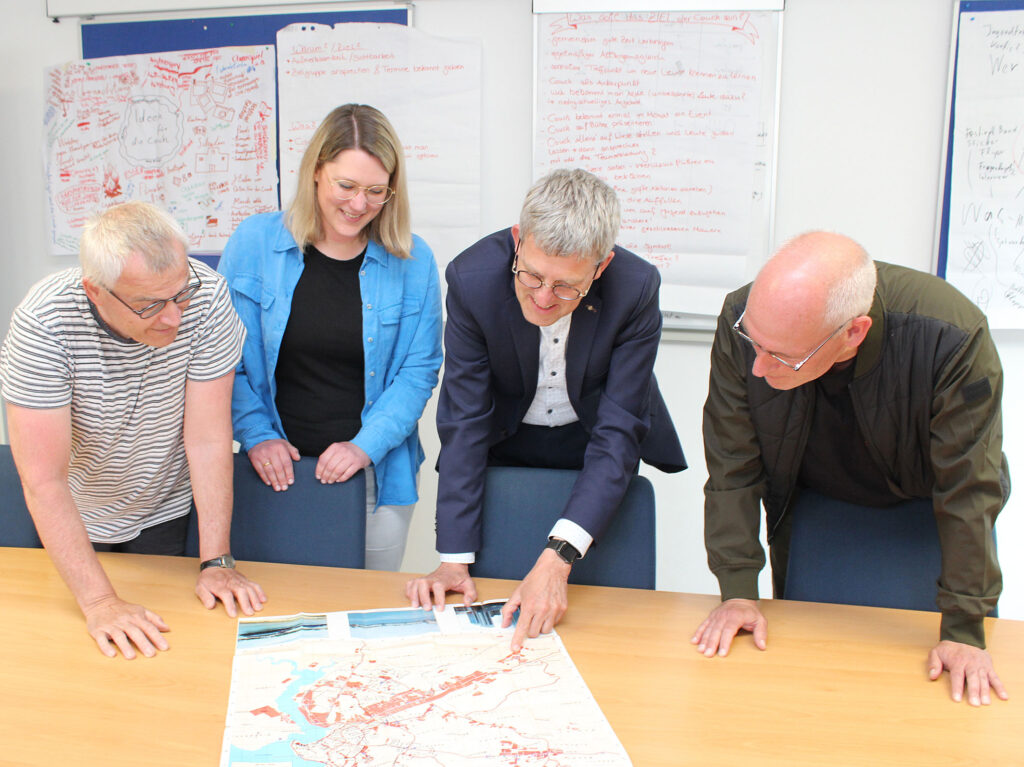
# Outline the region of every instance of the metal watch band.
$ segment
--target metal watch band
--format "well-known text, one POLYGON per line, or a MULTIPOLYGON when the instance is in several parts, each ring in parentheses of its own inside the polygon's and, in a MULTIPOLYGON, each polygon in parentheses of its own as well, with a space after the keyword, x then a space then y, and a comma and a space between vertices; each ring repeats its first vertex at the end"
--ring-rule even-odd
POLYGON ((204 561, 200 563, 200 571, 213 567, 220 568, 234 569, 236 564, 235 559, 229 554, 226 554, 204 561))
POLYGON ((566 563, 572 565, 581 555, 578 549, 567 541, 555 538, 549 538, 545 548, 554 550, 557 555, 566 563))

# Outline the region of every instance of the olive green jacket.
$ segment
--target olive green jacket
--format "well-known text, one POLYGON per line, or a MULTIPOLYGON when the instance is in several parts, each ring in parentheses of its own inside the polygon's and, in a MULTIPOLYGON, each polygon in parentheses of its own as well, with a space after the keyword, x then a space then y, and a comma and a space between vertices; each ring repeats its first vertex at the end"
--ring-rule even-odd
MULTIPOLYGON (((857 354, 851 396, 862 435, 894 494, 903 498, 932 498, 943 555, 936 605, 942 612, 941 637, 984 647, 983 618, 996 604, 1003 585, 992 534, 994 522, 1009 493, 1009 478, 1002 450, 1001 399, 1003 380, 1001 365, 983 313, 956 289, 934 276, 878 261, 878 286, 870 313, 873 323, 857 354)), ((815 387, 804 385, 788 391, 776 390, 751 373, 754 348, 730 329, 745 307, 749 285, 728 295, 720 316, 711 355, 711 374, 703 425, 708 478, 705 488, 705 539, 710 568, 719 580, 722 598, 758 598, 757 577, 766 560, 759 541, 760 503, 764 504, 769 544, 792 503, 811 421, 815 387)))

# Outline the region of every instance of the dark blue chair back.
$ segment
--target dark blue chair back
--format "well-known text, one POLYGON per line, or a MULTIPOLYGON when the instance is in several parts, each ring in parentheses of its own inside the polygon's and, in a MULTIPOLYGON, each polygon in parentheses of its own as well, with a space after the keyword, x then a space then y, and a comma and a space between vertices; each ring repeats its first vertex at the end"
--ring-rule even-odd
MULTIPOLYGON (((234 507, 231 532, 231 547, 234 558, 244 560, 356 568, 363 568, 365 563, 365 525, 366 503, 365 473, 361 471, 347 482, 329 485, 320 484, 314 477, 317 458, 305 457, 294 465, 296 481, 287 491, 277 492, 263 483, 252 467, 246 454, 241 452, 234 457, 234 507)), ((193 507, 186 546, 186 555, 198 557, 198 537, 196 513, 193 507)))
POLYGON ((931 499, 910 500, 887 508, 866 507, 844 502, 804 489, 789 513, 793 514, 791 540, 784 595, 786 599, 932 611, 936 610, 937 583, 941 568, 941 549, 931 499))
POLYGON ((34 548, 42 548, 41 543, 25 502, 22 485, 14 463, 9 444, 2 444, 0 448, 0 546, 34 548))
MULTIPOLYGON (((546 543, 551 527, 562 514, 579 472, 566 470, 513 467, 492 467, 487 470, 482 524, 483 545, 470 569, 473 576, 520 580, 530 571, 546 543)), ((583 558, 574 564, 569 579, 570 583, 592 585, 655 589, 656 543, 654 491, 650 481, 637 475, 632 481, 624 499, 608 529, 583 558)))

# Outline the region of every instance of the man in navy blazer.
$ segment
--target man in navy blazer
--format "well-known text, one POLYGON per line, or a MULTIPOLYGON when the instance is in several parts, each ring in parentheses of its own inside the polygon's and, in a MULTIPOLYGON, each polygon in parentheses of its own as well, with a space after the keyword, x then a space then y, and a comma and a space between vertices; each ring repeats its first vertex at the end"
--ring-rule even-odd
POLYGON ((595 176, 582 170, 559 170, 538 181, 527 194, 518 225, 490 235, 460 254, 447 268, 447 322, 445 332, 445 370, 438 404, 437 421, 441 444, 437 509, 437 546, 442 563, 431 575, 409 581, 406 592, 413 606, 443 605, 446 591, 461 592, 467 605, 477 594, 468 568, 481 544, 481 516, 486 466, 513 465, 582 470, 568 501, 535 565, 501 611, 507 627, 517 607, 520 611, 512 649, 520 649, 524 637, 550 631, 567 609, 567 582, 572 565, 604 531, 620 503, 641 459, 667 472, 686 468, 682 450, 653 373, 662 324, 658 300, 660 278, 656 269, 636 255, 614 245, 621 217, 615 191, 595 176))

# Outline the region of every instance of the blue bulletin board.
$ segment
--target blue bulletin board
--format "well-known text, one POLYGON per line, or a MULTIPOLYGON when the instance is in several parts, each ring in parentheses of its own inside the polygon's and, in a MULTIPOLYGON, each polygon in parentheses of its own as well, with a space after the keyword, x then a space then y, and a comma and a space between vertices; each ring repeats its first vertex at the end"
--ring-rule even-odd
MULTIPOLYGON (((83 59, 239 46, 275 45, 278 31, 292 24, 318 24, 331 26, 341 23, 388 23, 408 25, 410 20, 410 5, 401 5, 388 8, 277 14, 258 12, 242 15, 115 22, 94 22, 82 20, 81 29, 83 59)), ((215 267, 220 253, 200 253, 192 254, 215 267)), ((277 136, 280 141, 281 130, 278 125, 277 136)), ((279 160, 276 174, 280 176, 279 160)), ((280 189, 277 202, 280 208, 280 189)), ((334 105, 325 105, 325 111, 334 105)))
POLYGON ((154 20, 108 23, 82 22, 82 58, 86 59, 120 55, 140 54, 219 47, 254 45, 275 45, 277 30, 294 23, 308 23, 329 24, 360 22, 391 23, 407 25, 409 21, 409 7, 384 9, 302 13, 241 15, 190 19, 154 20))
POLYGON ((955 5, 952 31, 947 130, 942 171, 941 205, 937 219, 935 264, 937 273, 955 285, 986 312, 991 328, 1024 328, 1024 0, 961 0, 955 5))

